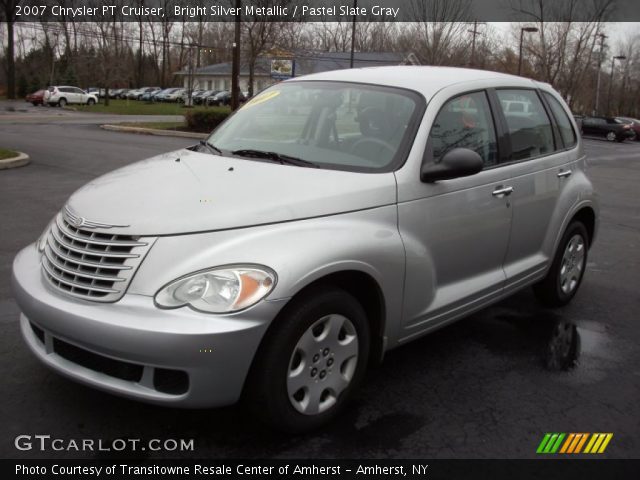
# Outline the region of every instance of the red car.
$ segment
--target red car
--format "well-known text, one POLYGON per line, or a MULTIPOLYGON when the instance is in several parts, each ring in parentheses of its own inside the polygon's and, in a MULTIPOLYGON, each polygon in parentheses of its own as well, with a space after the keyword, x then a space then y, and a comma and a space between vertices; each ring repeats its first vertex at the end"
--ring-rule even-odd
POLYGON ((26 97, 26 101, 33 104, 35 106, 44 104, 43 103, 43 101, 45 90, 39 90, 35 92, 27 95, 26 97))
POLYGON ((634 118, 626 117, 618 117, 620 120, 630 125, 633 130, 635 133, 635 140, 639 140, 640 142, 640 120, 634 118))

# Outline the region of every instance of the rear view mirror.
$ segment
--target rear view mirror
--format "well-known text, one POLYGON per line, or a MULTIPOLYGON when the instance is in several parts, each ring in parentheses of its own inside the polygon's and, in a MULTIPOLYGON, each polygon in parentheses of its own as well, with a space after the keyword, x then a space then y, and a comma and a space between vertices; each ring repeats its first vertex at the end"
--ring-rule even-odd
POLYGON ((435 163, 430 162, 422 165, 421 174, 421 181, 429 183, 441 180, 445 180, 468 176, 475 174, 482 170, 483 164, 482 159, 478 153, 472 150, 465 148, 456 148, 449 151, 443 156, 439 162, 435 163))

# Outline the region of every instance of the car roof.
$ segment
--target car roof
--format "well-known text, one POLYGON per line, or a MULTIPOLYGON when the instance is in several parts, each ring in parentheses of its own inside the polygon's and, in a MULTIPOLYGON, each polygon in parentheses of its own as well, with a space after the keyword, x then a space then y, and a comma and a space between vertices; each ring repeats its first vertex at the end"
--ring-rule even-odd
POLYGON ((428 99, 440 90, 451 85, 482 80, 507 80, 515 87, 520 86, 530 88, 545 85, 523 77, 490 71, 464 68, 432 66, 385 66, 383 67, 372 67, 338 70, 319 73, 294 78, 288 81, 302 81, 325 80, 363 83, 404 88, 416 91, 423 94, 428 99))

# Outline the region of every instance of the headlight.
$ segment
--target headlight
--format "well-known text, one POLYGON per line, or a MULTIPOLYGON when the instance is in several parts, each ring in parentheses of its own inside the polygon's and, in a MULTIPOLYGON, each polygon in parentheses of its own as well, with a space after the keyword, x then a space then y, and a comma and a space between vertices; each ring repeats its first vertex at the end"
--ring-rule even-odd
POLYGON ((188 305, 197 310, 213 313, 226 313, 233 312, 247 308, 257 303, 270 293, 276 282, 276 274, 265 267, 257 266, 232 266, 214 268, 206 271, 198 272, 176 280, 163 287, 155 296, 155 301, 160 307, 169 308, 176 308, 188 305))

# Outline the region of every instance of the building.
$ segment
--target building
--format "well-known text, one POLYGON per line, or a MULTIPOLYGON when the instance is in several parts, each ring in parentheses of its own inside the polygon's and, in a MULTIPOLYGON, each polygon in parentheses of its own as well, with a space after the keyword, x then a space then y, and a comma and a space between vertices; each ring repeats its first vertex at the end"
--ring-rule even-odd
MULTIPOLYGON (((258 58, 254 67, 253 91, 257 92, 281 80, 282 76, 272 75, 272 60, 293 60, 293 76, 297 76, 333 70, 346 69, 350 67, 350 52, 298 52, 294 54, 278 51, 258 58)), ((193 89, 212 90, 230 90, 232 66, 231 62, 225 62, 201 67, 193 69, 192 75, 193 81, 193 89)), ((419 62, 413 53, 379 52, 355 52, 354 57, 354 67, 358 68, 376 66, 411 65, 418 65, 419 62)), ((240 90, 249 91, 249 69, 247 64, 241 64, 240 73, 240 90)), ((175 74, 183 78, 183 84, 185 88, 189 88, 189 69, 184 69, 175 74)))

